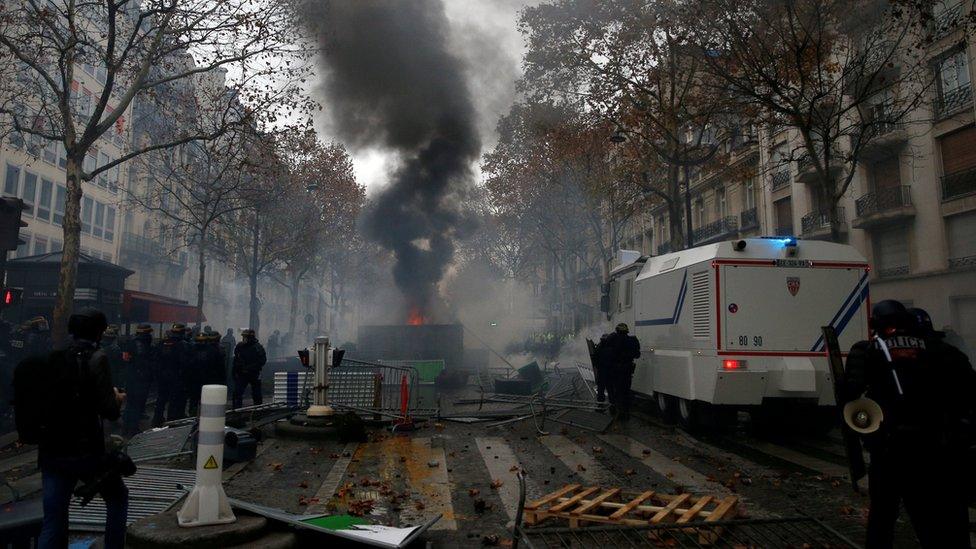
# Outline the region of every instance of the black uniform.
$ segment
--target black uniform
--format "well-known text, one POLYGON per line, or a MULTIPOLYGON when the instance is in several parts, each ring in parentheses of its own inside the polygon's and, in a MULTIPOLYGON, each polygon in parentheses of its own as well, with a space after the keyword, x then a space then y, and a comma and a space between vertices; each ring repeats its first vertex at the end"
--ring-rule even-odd
POLYGON ((101 343, 101 348, 107 357, 113 382, 117 388, 122 389, 126 387, 126 375, 123 358, 123 352, 121 346, 116 338, 112 338, 106 337, 101 343))
POLYGON ((8 406, 11 401, 11 384, 14 368, 23 360, 29 357, 35 357, 46 356, 52 349, 49 331, 28 325, 21 325, 9 337, 9 348, 7 352, 7 368, 0 375, 0 383, 2 387, 0 391, 0 397, 8 406))
POLYGON ((190 405, 190 415, 196 415, 200 403, 202 386, 209 384, 224 384, 224 359, 218 344, 211 341, 197 341, 189 348, 188 361, 188 398, 190 405))
POLYGON ((611 404, 616 408, 619 417, 625 419, 629 417, 632 379, 635 369, 634 360, 640 357, 639 340, 635 337, 619 330, 608 335, 606 339, 601 342, 601 346, 606 345, 606 354, 608 362, 604 376, 611 404))
POLYGON ((186 389, 183 381, 186 377, 187 371, 187 345, 183 334, 169 334, 167 338, 161 341, 157 347, 156 353, 158 396, 152 425, 159 425, 166 421, 171 421, 186 417, 186 389))
MULTIPOLYGON (((124 414, 124 434, 130 437, 139 432, 140 422, 143 415, 156 371, 155 349, 152 344, 152 333, 138 334, 126 345, 125 351, 127 375, 127 396, 124 414)), ((157 401, 157 409, 160 409, 160 405, 157 401)))
POLYGON ((252 338, 245 338, 242 342, 237 344, 234 353, 233 375, 234 381, 233 405, 235 409, 243 406, 243 395, 247 385, 251 386, 252 399, 255 405, 262 404, 260 373, 262 368, 266 362, 266 353, 261 344, 252 338))
POLYGON ((615 359, 614 354, 614 349, 606 342, 611 334, 604 334, 595 348, 594 353, 594 376, 596 385, 598 402, 604 402, 607 389, 607 380, 609 371, 612 366, 615 359))
POLYGON ((879 430, 864 437, 865 446, 870 453, 869 488, 871 501, 867 538, 867 548, 891 547, 900 502, 904 503, 922 547, 945 549, 969 547, 968 520, 964 479, 966 474, 965 451, 972 426, 965 421, 972 418, 976 376, 964 354, 937 338, 916 336, 916 331, 904 327, 885 331, 884 342, 892 361, 885 356, 882 344, 876 340, 858 342, 851 350, 846 365, 846 399, 854 399, 864 393, 882 407, 883 417, 879 430))

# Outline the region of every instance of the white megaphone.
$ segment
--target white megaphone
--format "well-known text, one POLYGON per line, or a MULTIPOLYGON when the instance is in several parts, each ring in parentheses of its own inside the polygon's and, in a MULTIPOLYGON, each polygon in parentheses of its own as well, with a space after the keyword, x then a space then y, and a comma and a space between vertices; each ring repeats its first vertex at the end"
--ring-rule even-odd
POLYGON ((863 434, 869 434, 878 430, 884 418, 883 412, 880 406, 872 399, 865 397, 861 397, 857 399, 849 402, 843 408, 844 420, 848 427, 857 432, 863 434))

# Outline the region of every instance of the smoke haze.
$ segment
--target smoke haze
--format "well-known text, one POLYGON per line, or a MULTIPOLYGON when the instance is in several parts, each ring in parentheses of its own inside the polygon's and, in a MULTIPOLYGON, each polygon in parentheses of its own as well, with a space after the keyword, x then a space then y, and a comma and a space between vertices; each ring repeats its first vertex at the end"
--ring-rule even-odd
POLYGON ((393 278, 410 306, 429 315, 438 284, 454 257, 455 241, 471 231, 473 223, 460 206, 471 179, 471 165, 478 159, 481 149, 475 112, 465 78, 465 68, 448 46, 448 21, 441 0, 334 0, 307 4, 307 13, 322 46, 323 93, 331 115, 333 132, 353 148, 381 148, 395 153, 399 160, 388 187, 378 193, 364 219, 364 234, 392 252, 395 258, 393 278))

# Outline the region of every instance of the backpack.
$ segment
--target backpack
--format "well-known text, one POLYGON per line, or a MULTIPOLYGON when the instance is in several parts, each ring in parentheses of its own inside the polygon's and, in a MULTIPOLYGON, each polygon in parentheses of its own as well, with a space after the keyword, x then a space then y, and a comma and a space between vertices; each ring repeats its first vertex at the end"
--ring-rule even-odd
POLYGON ((16 366, 13 379, 15 423, 21 443, 38 445, 43 439, 58 435, 57 431, 71 428, 65 418, 84 409, 83 384, 86 378, 87 366, 95 350, 76 350, 69 349, 54 351, 46 356, 32 356, 24 359, 16 366))

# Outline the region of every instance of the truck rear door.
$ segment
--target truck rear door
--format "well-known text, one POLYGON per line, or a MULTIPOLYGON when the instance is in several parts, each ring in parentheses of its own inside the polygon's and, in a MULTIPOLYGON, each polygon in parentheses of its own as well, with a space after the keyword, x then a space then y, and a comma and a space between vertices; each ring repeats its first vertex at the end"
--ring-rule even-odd
POLYGON ((868 337, 868 294, 867 271, 864 267, 821 266, 806 260, 779 260, 759 263, 733 263, 716 265, 717 287, 719 291, 717 316, 719 323, 717 334, 718 349, 729 354, 811 355, 825 352, 820 327, 833 324, 838 333, 842 349, 847 350, 856 342, 868 337))

